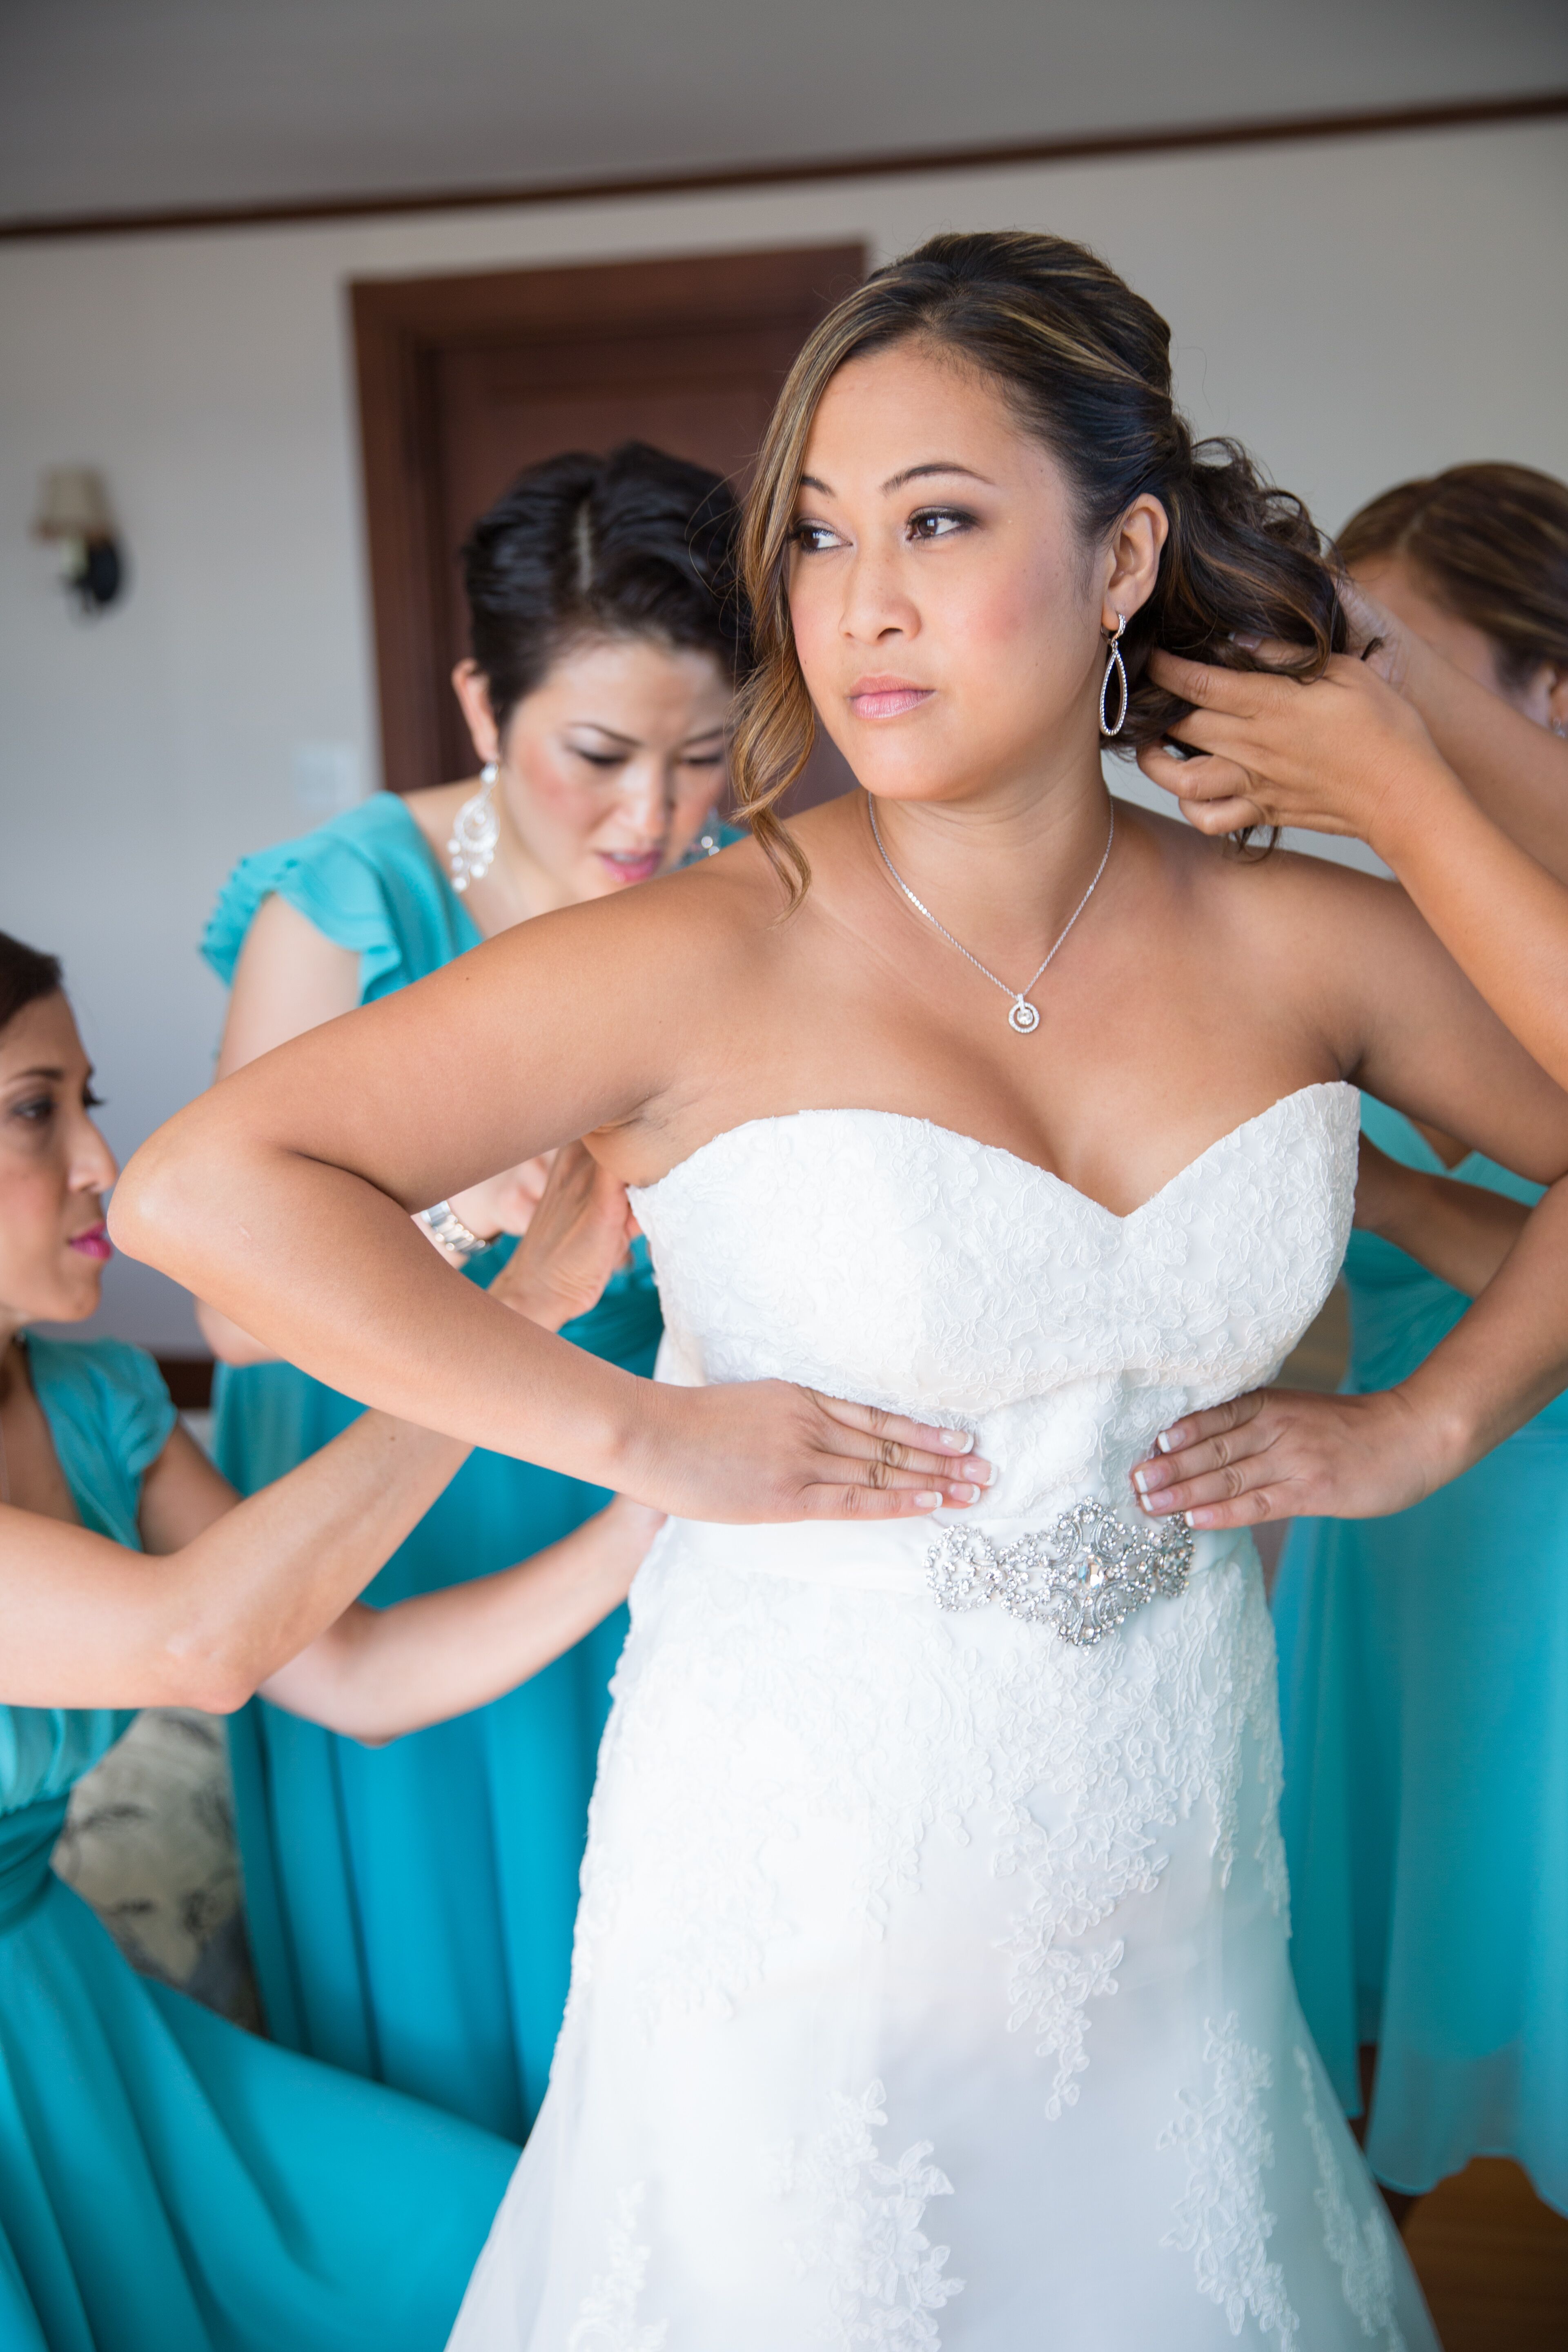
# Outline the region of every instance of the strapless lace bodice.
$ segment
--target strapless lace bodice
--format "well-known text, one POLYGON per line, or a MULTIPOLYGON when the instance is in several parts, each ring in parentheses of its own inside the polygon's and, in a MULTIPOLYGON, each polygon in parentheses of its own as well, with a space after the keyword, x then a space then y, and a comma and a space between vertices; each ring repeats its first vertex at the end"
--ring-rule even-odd
POLYGON ((662 1376, 692 1382, 776 1377, 975 1430, 999 1481, 944 1532, 925 1519, 665 1528, 638 1574, 594 1803, 568 2008, 546 2101, 465 2303, 452 2352, 1092 2352, 1133 2345, 1214 2352, 1240 2339, 1292 2352, 1436 2352, 1413 2278, 1310 2044, 1289 1975, 1274 1650, 1256 1552, 1246 1533, 1197 1537, 1184 1568, 1083 1639, 993 1580, 954 1597, 939 1559, 968 1542, 1011 1576, 1026 1556, 1057 1564, 1058 1515, 1098 1527, 1095 1575, 1137 1528, 1126 1472, 1172 1417, 1267 1380, 1310 1321, 1332 1282, 1352 1220, 1359 1106, 1352 1088, 1321 1084, 1295 1092, 1215 1144, 1126 1218, 1009 1153, 912 1118, 839 1108, 759 1119, 720 1136, 633 1199, 651 1244, 668 1328, 662 1376))
POLYGON ((653 1250, 667 1328, 664 1376, 688 1382, 776 1377, 923 1418, 973 1426, 1000 1475, 984 1505, 987 1518, 1022 1520, 1091 1496, 1123 1496, 1128 1473, 1168 1421, 1268 1381, 1321 1307, 1342 1258, 1354 1202, 1359 1096, 1349 1085, 1321 1084, 1291 1094, 1210 1147, 1132 1213, 1119 1217, 1058 1178, 1005 1151, 920 1119, 861 1109, 813 1110, 753 1121, 722 1134, 632 1199, 653 1250))

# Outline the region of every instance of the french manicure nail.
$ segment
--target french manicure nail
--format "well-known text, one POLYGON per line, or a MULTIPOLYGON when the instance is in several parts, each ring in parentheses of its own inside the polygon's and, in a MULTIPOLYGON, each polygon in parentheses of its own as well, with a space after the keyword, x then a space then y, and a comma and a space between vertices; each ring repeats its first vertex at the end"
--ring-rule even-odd
POLYGON ((933 1510, 941 1507, 942 1499, 940 1492, 919 1492, 914 1498, 916 1509, 925 1511, 933 1510))
POLYGON ((1173 1433, 1168 1431, 1160 1433, 1156 1440, 1157 1450, 1163 1454, 1168 1454, 1173 1450, 1173 1433))
POLYGON ((1199 1524, 1195 1511, 1189 1510, 1182 1515, 1185 1524, 1189 1529, 1195 1529, 1199 1524))
POLYGON ((981 1486, 987 1486, 994 1482, 996 1475, 993 1465, 980 1457, 973 1457, 966 1466, 971 1475, 981 1486))
POLYGON ((1137 1492, 1142 1496, 1147 1496, 1150 1491, 1150 1482, 1147 1473, 1141 1469, 1132 1473, 1132 1482, 1137 1492))
POLYGON ((970 1504, 977 1500, 981 1490, 977 1486, 968 1483, 962 1483, 954 1486, 950 1490, 952 1500, 961 1504, 970 1504))
POLYGON ((944 1450, 960 1453, 968 1453, 973 1442, 972 1435, 963 1431, 944 1430, 940 1433, 940 1442, 944 1450))

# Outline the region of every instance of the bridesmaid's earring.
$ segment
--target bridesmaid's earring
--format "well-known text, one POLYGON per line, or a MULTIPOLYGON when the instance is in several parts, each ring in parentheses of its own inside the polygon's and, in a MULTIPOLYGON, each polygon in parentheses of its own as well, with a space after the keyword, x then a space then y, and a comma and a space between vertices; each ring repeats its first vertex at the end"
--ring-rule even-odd
POLYGON ((720 834, 720 819, 716 804, 708 814, 695 839, 681 860, 682 867, 693 866, 703 858, 717 856, 724 845, 720 834))
POLYGON ((499 840, 499 818, 491 799, 499 771, 498 762, 490 760, 481 769, 480 790, 459 807, 447 847, 450 862, 451 887, 458 896, 465 894, 472 882, 484 878, 493 862, 499 840))
POLYGON ((1118 611, 1116 631, 1110 640, 1108 659, 1100 691, 1099 710, 1100 733, 1103 737, 1113 738, 1121 733, 1128 714, 1130 695, 1127 675, 1120 648, 1126 624, 1125 617, 1118 611), (1113 674, 1118 677, 1120 688, 1118 713, 1114 725, 1109 725, 1107 719, 1107 698, 1113 674))

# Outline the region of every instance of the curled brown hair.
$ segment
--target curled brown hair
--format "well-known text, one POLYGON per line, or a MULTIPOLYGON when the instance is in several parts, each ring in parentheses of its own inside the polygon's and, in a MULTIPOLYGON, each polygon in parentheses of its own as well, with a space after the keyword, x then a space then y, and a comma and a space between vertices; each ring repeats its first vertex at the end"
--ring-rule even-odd
POLYGON ((1494 646, 1499 680, 1506 692, 1520 689, 1542 664, 1568 667, 1568 486, 1547 474, 1510 463, 1473 463, 1395 486, 1358 510, 1338 536, 1338 551, 1348 568, 1381 556, 1404 558, 1436 603, 1485 634, 1494 646))
POLYGON ((788 572, 795 498, 815 414, 829 380, 848 360, 920 335, 958 354, 1002 388, 1024 425, 1066 469, 1087 541, 1104 538, 1140 493, 1156 496, 1170 519, 1155 589, 1122 640, 1131 694, 1118 751, 1159 740, 1188 708, 1143 674, 1152 646, 1236 668, 1259 666, 1237 637, 1271 637, 1300 649, 1288 674, 1311 677, 1347 640, 1332 571, 1302 502, 1267 482, 1241 446, 1229 439, 1195 443, 1173 398, 1169 328, 1157 311, 1087 248, 1049 235, 1019 232, 942 235, 872 276, 822 320, 794 363, 771 420, 742 520, 742 571, 752 614, 754 669, 741 689, 734 760, 736 801, 795 902, 810 879, 805 859, 773 812, 809 755, 816 724, 795 653, 788 610, 788 572))

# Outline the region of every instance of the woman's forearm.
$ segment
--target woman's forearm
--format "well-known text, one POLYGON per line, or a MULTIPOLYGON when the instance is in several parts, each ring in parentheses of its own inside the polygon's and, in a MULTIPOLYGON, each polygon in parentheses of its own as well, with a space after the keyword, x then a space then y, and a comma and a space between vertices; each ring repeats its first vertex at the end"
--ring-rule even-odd
POLYGON ((339 1616, 439 1495, 463 1460, 465 1449, 452 1441, 371 1413, 272 1486, 235 1504, 176 1549, 138 1555, 88 1529, 23 1512, 8 1512, 0 1564, 0 1606, 6 1630, 0 1663, 0 1703, 110 1708, 180 1703, 226 1713, 339 1616))
POLYGON ((1404 646, 1400 688, 1420 713, 1440 753, 1486 814, 1558 881, 1568 883, 1568 744, 1468 677, 1410 634, 1404 646))
POLYGON ((115 1239, 132 1255, 160 1266, 286 1359, 343 1393, 469 1444, 537 1462, 596 1485, 623 1488, 633 1433, 652 1409, 641 1397, 652 1385, 565 1343, 489 1297, 446 1265, 418 1234, 405 1207, 359 1176, 250 1134, 230 1146, 224 1097, 250 1079, 248 1069, 187 1108, 140 1150, 116 1187, 110 1214, 115 1239))
POLYGON ((1479 1186, 1394 1163, 1373 1150, 1363 1137, 1355 1223, 1401 1249, 1436 1277, 1473 1298, 1491 1282, 1522 1230, 1530 1212, 1524 1203, 1479 1186))
POLYGON ((1531 1212, 1498 1272, 1459 1323, 1395 1392, 1414 1411, 1430 1492, 1468 1467, 1552 1401, 1568 1382, 1568 1181, 1567 1177, 1553 1185, 1531 1212))
POLYGON ((367 1744, 378 1744, 488 1703, 536 1674, 597 1625, 623 1599, 660 1522, 660 1514, 619 1499, 565 1538, 514 1568, 380 1610, 357 1605, 268 1683, 263 1694, 277 1705, 367 1744))
POLYGON ((1558 1085, 1568 1088, 1568 888, 1516 845, 1454 781, 1445 790, 1428 764, 1417 789, 1390 790, 1380 807, 1371 844, 1385 860, 1428 924, 1484 1000, 1558 1085))

